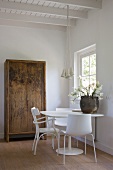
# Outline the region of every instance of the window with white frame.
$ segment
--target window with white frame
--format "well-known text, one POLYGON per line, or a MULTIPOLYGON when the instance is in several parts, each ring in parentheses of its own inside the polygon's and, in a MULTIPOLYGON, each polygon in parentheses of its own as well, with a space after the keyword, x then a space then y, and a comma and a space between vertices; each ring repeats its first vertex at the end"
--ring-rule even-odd
POLYGON ((80 75, 81 77, 83 86, 88 86, 89 84, 96 83, 96 45, 93 45, 91 46, 81 50, 75 54, 77 54, 77 59, 79 63, 78 64, 78 76, 80 75))

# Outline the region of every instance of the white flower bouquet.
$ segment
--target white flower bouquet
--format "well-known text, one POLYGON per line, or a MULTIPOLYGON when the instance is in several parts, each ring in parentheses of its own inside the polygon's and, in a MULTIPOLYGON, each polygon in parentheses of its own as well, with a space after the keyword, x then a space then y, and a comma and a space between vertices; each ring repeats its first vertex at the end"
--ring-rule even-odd
POLYGON ((102 91, 102 86, 99 82, 98 80, 96 83, 89 84, 88 86, 83 86, 82 84, 82 80, 80 76, 79 75, 80 84, 77 88, 73 89, 75 90, 68 95, 72 97, 72 101, 75 101, 75 99, 79 98, 80 100, 81 96, 91 96, 92 98, 95 97, 99 97, 97 98, 102 99, 103 95, 104 94, 100 91, 102 91))

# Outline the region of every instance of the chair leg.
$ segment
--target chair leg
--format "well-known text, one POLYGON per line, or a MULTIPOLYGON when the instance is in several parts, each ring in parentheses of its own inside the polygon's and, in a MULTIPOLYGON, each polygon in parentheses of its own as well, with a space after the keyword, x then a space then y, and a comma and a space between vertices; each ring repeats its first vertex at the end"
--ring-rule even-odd
POLYGON ((34 151, 34 147, 36 142, 36 133, 35 136, 32 147, 32 151, 34 151))
POLYGON ((86 135, 85 137, 85 156, 86 154, 86 135))
POLYGON ((54 150, 54 135, 52 135, 52 147, 54 150))
POLYGON ((39 133, 36 134, 36 139, 34 147, 34 155, 36 155, 37 143, 38 145, 39 137, 39 133))
POLYGON ((59 130, 58 137, 58 149, 57 156, 59 154, 60 142, 60 132, 59 130))
POLYGON ((64 166, 65 164, 65 141, 66 135, 64 135, 64 148, 63 161, 64 166))
POLYGON ((39 133, 36 133, 35 136, 32 147, 32 151, 34 151, 34 149, 36 142, 37 138, 39 138, 39 133))
POLYGON ((94 138, 93 134, 89 134, 92 136, 93 144, 94 152, 95 162, 97 162, 96 154, 95 145, 94 138))

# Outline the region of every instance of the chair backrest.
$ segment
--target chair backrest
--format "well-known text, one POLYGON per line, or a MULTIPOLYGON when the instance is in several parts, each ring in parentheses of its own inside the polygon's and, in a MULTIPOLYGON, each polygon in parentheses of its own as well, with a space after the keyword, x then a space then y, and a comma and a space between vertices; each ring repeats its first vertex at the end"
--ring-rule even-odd
POLYGON ((72 108, 56 108, 56 111, 72 111, 72 108))
POLYGON ((71 136, 85 136, 86 134, 90 134, 92 131, 91 116, 91 114, 79 114, 81 115, 77 114, 78 115, 74 114, 69 114, 68 117, 67 123, 66 134, 70 135, 71 136))
MULTIPOLYGON (((55 118, 55 125, 62 126, 67 126, 67 118, 55 118)), ((71 111, 73 109, 69 108, 56 108, 56 111, 71 111)))
POLYGON ((32 107, 31 110, 32 115, 34 119, 35 122, 37 118, 35 117, 38 115, 40 115, 39 109, 34 107, 32 107))

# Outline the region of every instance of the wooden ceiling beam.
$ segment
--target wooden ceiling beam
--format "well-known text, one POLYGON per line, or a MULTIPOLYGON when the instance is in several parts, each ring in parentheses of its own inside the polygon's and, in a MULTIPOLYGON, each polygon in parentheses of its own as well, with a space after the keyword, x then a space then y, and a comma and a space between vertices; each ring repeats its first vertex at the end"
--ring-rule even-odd
MULTIPOLYGON (((56 25, 63 26, 67 26, 67 21, 64 19, 52 18, 38 17, 34 16, 22 15, 23 14, 17 15, 19 14, 6 13, 0 12, 0 19, 9 20, 20 21, 32 23, 38 23, 47 24, 56 25)), ((75 26, 75 19, 71 19, 73 20, 70 20, 70 24, 71 26, 75 26)))
MULTIPOLYGON (((56 8, 52 7, 40 6, 32 4, 24 3, 13 2, 7 1, 0 1, 0 8, 9 9, 16 10, 20 10, 28 12, 32 12, 44 14, 56 15, 57 16, 66 17, 67 15, 67 9, 56 8)), ((71 10, 70 8, 69 13, 69 17, 72 18, 79 18, 84 19, 88 18, 88 14, 87 11, 71 10)))
POLYGON ((85 8, 96 9, 101 9, 102 7, 102 0, 39 0, 41 1, 45 1, 57 3, 68 5, 76 6, 85 8))

